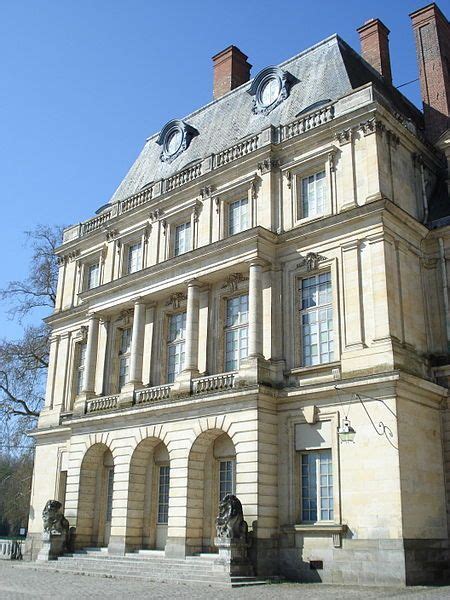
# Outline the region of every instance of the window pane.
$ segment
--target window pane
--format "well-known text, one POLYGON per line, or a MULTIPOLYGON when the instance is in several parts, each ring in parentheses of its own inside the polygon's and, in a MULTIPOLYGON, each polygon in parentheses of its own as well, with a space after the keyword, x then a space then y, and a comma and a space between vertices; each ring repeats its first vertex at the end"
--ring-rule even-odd
POLYGON ((240 359, 244 358, 248 356, 248 294, 227 299, 225 345, 225 371, 230 371, 239 369, 240 359))
POLYGON ((128 258, 127 273, 133 273, 141 268, 141 242, 134 244, 130 245, 128 249, 128 258))
POLYGON ((221 461, 219 467, 219 499, 222 500, 226 494, 234 494, 234 488, 233 473, 234 461, 221 461))
POLYGON ((85 343, 79 344, 78 367, 77 371, 76 386, 76 394, 80 394, 82 392, 84 381, 85 360, 86 354, 86 349, 87 345, 85 343))
POLYGON ((302 346, 302 365, 309 366, 334 361, 333 347, 333 328, 331 274, 327 272, 319 275, 308 277, 301 280, 300 285, 300 303, 301 311, 300 315, 302 346))
POLYGON ((112 511, 113 491, 114 471, 112 468, 108 470, 107 491, 107 500, 106 521, 110 523, 112 516, 112 511))
POLYGON ((99 284, 99 271, 100 271, 98 262, 97 264, 89 265, 88 268, 87 289, 92 289, 98 286, 99 284))
POLYGON ((229 218, 229 234, 232 235, 248 228, 249 219, 248 216, 248 199, 243 199, 230 203, 228 216, 229 218))
POLYGON ((326 195, 326 182, 325 171, 321 171, 313 175, 303 178, 301 184, 301 217, 304 218, 322 215, 325 211, 326 195))
POLYGON ((170 484, 170 466, 159 466, 159 482, 158 505, 158 524, 164 524, 168 523, 169 494, 170 484))
POLYGON ((324 520, 329 521, 334 519, 332 469, 331 450, 324 450, 322 451, 312 451, 301 455, 301 515, 302 521, 309 522, 314 522, 318 520, 324 520))
POLYGON ((175 257, 179 255, 186 252, 191 249, 191 226, 190 222, 182 224, 176 227, 175 234, 175 242, 174 251, 175 257))

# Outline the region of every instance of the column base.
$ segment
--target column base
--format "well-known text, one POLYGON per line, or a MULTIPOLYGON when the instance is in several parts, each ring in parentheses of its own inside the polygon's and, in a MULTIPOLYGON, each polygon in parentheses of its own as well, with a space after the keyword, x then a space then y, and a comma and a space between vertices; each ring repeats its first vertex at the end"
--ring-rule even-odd
POLYGON ((236 378, 236 387, 261 384, 266 385, 273 386, 275 382, 274 377, 273 368, 270 362, 265 359, 261 356, 251 356, 242 360, 240 366, 238 374, 236 378))
POLYGON ((143 386, 142 382, 128 382, 122 389, 119 396, 118 402, 118 406, 122 408, 132 406, 134 403, 134 394, 135 390, 142 388, 143 386))
POLYGON ((110 536, 108 547, 108 554, 119 556, 124 556, 128 550, 126 542, 126 538, 123 536, 110 536))
POLYGON ((176 378, 173 386, 171 390, 171 396, 182 396, 191 394, 192 383, 192 379, 199 376, 199 371, 197 370, 186 369, 181 372, 176 378))
POLYGON ((64 551, 66 544, 66 535, 59 533, 45 533, 45 531, 42 535, 42 547, 37 556, 37 561, 46 561, 55 560, 64 553, 64 551))
POLYGON ((91 399, 95 398, 95 392, 83 392, 77 396, 74 402, 73 409, 73 415, 84 415, 86 411, 86 402, 91 399))
POLYGON ((169 558, 186 558, 186 539, 183 537, 168 537, 166 542, 165 549, 165 556, 169 558))
POLYGON ((219 551, 219 556, 214 561, 214 569, 223 570, 231 576, 253 576, 253 568, 248 557, 248 544, 246 540, 237 539, 215 538, 214 542, 219 551))

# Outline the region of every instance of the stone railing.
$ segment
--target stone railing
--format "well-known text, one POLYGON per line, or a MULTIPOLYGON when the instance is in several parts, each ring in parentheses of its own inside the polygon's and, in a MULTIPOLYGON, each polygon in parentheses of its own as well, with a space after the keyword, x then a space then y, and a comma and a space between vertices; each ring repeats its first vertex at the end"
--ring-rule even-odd
POLYGON ((214 160, 214 167, 217 168, 227 164, 244 156, 256 150, 258 147, 259 136, 255 135, 238 143, 231 147, 215 155, 214 160))
POLYGON ((129 211, 134 209, 151 200, 153 188, 149 187, 127 198, 119 203, 119 213, 121 214, 129 211))
POLYGON ((191 166, 172 176, 165 180, 163 188, 165 192, 171 191, 201 176, 202 170, 201 162, 191 165, 191 166))
POLYGON ((229 372, 192 379, 192 388, 193 394, 198 394, 205 393, 228 390, 234 388, 236 379, 237 372, 229 372))
POLYGON ((115 409, 118 405, 118 395, 111 395, 93 399, 87 401, 86 410, 87 413, 91 413, 96 412, 115 409))
MULTIPOLYGON (((228 148, 208 158, 211 166, 202 168, 201 160, 166 179, 162 179, 147 188, 111 205, 111 209, 106 210, 93 218, 79 225, 67 228, 64 232, 64 243, 101 229, 110 220, 118 215, 132 210, 163 194, 170 192, 200 177, 211 169, 217 169, 243 157, 257 150, 266 144, 263 131, 239 142, 228 148)), ((330 104, 304 115, 298 117, 288 124, 273 128, 275 134, 272 142, 277 144, 290 139, 329 122, 334 118, 334 105, 330 104)))
POLYGON ((22 559, 22 546, 25 542, 22 540, 10 540, 0 539, 0 560, 18 560, 22 559))
POLYGON ((165 384, 163 385, 155 386, 143 389, 135 392, 135 404, 150 403, 169 398, 172 384, 165 384))
POLYGON ((306 115, 299 117, 286 125, 280 127, 280 141, 286 140, 302 134, 309 130, 328 122, 333 119, 334 114, 333 105, 328 105, 306 115))
POLYGON ((82 235, 85 235, 101 228, 111 219, 112 215, 112 207, 111 210, 107 210, 103 212, 97 216, 82 224, 82 235))

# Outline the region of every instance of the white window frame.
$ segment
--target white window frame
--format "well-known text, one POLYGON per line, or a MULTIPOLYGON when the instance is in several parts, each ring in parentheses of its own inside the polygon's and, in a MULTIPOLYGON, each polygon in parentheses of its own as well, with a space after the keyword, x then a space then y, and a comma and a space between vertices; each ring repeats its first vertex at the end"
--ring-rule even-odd
POLYGON ((85 265, 86 276, 85 277, 85 286, 84 286, 86 290, 90 290, 94 289, 100 285, 100 281, 101 269, 100 261, 96 262, 92 262, 85 265), (96 267, 97 271, 97 277, 95 285, 91 285, 91 269, 96 267))
POLYGON ((157 514, 156 516, 158 525, 167 525, 168 523, 169 500, 170 492, 170 468, 169 464, 157 464, 158 474, 158 491, 157 514), (162 473, 164 469, 164 479, 162 479, 162 473))
POLYGON ((84 384, 85 370, 85 363, 87 343, 85 342, 76 342, 76 362, 75 385, 75 396, 78 396, 82 392, 84 384))
POLYGON ((300 357, 302 367, 311 368, 326 364, 335 362, 336 358, 336 335, 335 337, 336 326, 333 287, 333 279, 331 270, 327 269, 305 274, 297 279, 298 315, 297 320, 300 333, 299 337, 300 357), (326 352, 322 352, 321 346, 323 342, 320 340, 321 335, 320 326, 321 321, 316 319, 317 327, 317 332, 318 360, 316 363, 312 363, 312 352, 305 353, 305 336, 310 334, 305 334, 305 326, 303 322, 304 316, 315 314, 319 317, 321 311, 331 312, 332 327, 330 331, 327 327, 326 333, 332 333, 331 345, 333 350, 326 352), (321 286, 320 279, 325 276, 329 277, 330 288, 328 301, 323 304, 317 304, 316 306, 303 308, 302 304, 303 300, 303 282, 309 279, 315 279, 318 283, 315 285, 321 286), (326 354, 330 355, 328 359, 321 358, 326 354))
POLYGON ((118 359, 118 387, 119 391, 128 383, 129 379, 129 373, 131 356, 132 334, 132 327, 125 327, 118 330, 120 334, 119 338, 118 359), (129 343, 125 352, 123 349, 123 339, 125 332, 129 332, 129 343), (122 371, 123 367, 126 373, 122 378, 122 371))
POLYGON ((137 272, 142 269, 143 261, 143 247, 142 240, 135 240, 135 241, 128 243, 126 249, 126 253, 125 274, 132 274, 137 272), (136 266, 132 270, 133 263, 132 250, 136 248, 138 253, 136 260, 136 266))
POLYGON ((227 493, 235 494, 235 490, 236 484, 235 478, 236 460, 235 458, 219 458, 218 461, 218 485, 219 503, 227 493), (222 465, 230 465, 230 469, 225 472, 231 474, 231 481, 225 481, 221 478, 224 471, 222 469, 222 465), (222 494, 222 484, 227 484, 225 483, 230 483, 230 489, 222 494))
POLYGON ((331 523, 335 522, 334 495, 335 497, 334 484, 333 454, 331 447, 311 450, 305 450, 298 452, 299 468, 300 479, 299 492, 300 522, 310 524, 331 523), (314 489, 314 493, 312 498, 307 497, 309 501, 315 500, 316 504, 316 518, 311 518, 311 514, 304 514, 312 512, 311 508, 305 509, 304 504, 305 499, 304 494, 305 487, 304 482, 305 473, 304 466, 304 457, 310 458, 314 457, 314 463, 313 468, 315 480, 313 485, 308 486, 308 490, 314 489), (328 507, 322 508, 322 501, 328 502, 328 507), (326 495, 323 495, 322 489, 327 489, 326 495), (327 460, 322 462, 321 458, 327 456, 327 460), (324 518, 323 512, 330 513, 324 518), (326 485, 322 485, 324 478, 326 481, 326 485), (331 496, 327 493, 331 487, 331 496), (331 468, 331 473, 329 473, 328 464, 331 468), (330 483, 330 475, 332 479, 330 483), (332 506, 330 509, 330 502, 332 506))
POLYGON ((299 189, 298 206, 297 210, 301 220, 309 219, 310 220, 323 217, 327 212, 329 200, 328 198, 329 194, 325 165, 323 169, 299 176, 299 189), (320 186, 318 185, 318 181, 322 182, 323 190, 322 189, 323 195, 321 199, 322 206, 318 210, 318 197, 317 192, 320 186), (309 182, 313 184, 314 193, 314 197, 310 196, 309 195, 311 191, 308 186, 309 182), (307 207, 305 211, 305 203, 307 207))
POLYGON ((166 346, 167 350, 166 355, 166 381, 169 383, 173 383, 178 375, 184 368, 184 363, 186 336, 186 323, 187 311, 179 311, 181 312, 173 313, 168 315, 167 330, 167 342, 166 346), (182 329, 183 333, 182 337, 171 338, 171 327, 172 319, 175 319, 181 316, 182 322, 182 329), (178 371, 175 369, 172 373, 171 366, 171 349, 175 350, 173 356, 175 357, 180 356, 180 367, 178 371), (173 372, 173 378, 171 377, 173 372))
POLYGON ((248 319, 249 311, 249 297, 248 292, 244 292, 225 298, 225 317, 224 340, 224 364, 223 362, 224 372, 230 372, 239 370, 240 366, 240 361, 248 356, 248 333, 249 323, 248 319), (247 298, 247 318, 243 322, 239 316, 239 323, 235 324, 228 324, 229 303, 245 297, 247 298), (234 359, 237 363, 235 367, 228 366, 228 355, 227 348, 231 335, 237 335, 237 340, 238 344, 237 353, 237 359, 234 359), (241 333, 246 331, 245 339, 247 340, 247 356, 241 356, 241 339, 242 341, 241 333))
POLYGON ((173 226, 174 230, 173 253, 174 256, 178 256, 185 253, 190 251, 192 249, 193 235, 193 229, 191 220, 190 220, 183 223, 177 224, 173 226), (183 233, 182 239, 183 243, 183 248, 180 248, 181 244, 181 240, 179 234, 183 233), (186 232, 188 232, 188 239, 186 243, 186 232))
POLYGON ((250 209, 251 211, 251 206, 249 201, 248 196, 236 200, 230 201, 227 206, 227 230, 228 236, 231 236, 246 230, 250 228, 251 218, 250 209), (237 213, 238 221, 239 221, 236 228, 234 228, 234 222, 232 219, 232 212, 234 206, 238 209, 237 213), (246 207, 244 212, 242 209, 244 205, 246 207), (245 214, 245 222, 243 222, 244 218, 245 214))

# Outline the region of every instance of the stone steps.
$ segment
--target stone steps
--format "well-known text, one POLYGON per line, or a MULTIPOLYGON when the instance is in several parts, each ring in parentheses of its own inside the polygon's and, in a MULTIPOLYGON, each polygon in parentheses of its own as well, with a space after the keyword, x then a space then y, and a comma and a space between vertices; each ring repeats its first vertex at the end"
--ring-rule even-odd
POLYGON ((267 580, 246 576, 236 576, 232 577, 214 564, 215 555, 192 556, 185 559, 176 559, 166 558, 163 552, 153 551, 143 551, 122 556, 108 555, 106 550, 100 549, 86 549, 60 557, 55 561, 25 564, 30 568, 67 573, 136 580, 215 585, 229 587, 237 587, 266 584, 267 580))

